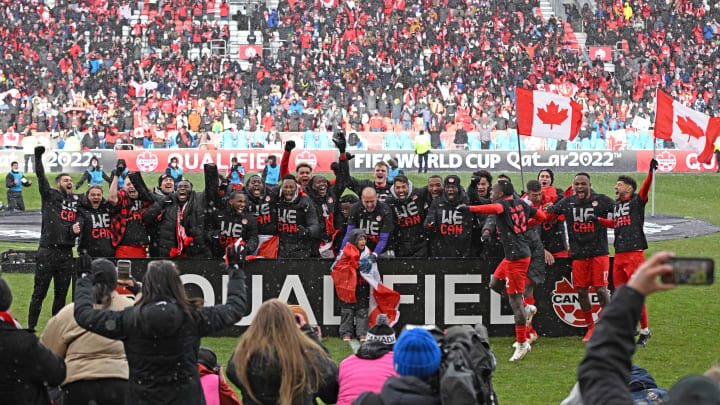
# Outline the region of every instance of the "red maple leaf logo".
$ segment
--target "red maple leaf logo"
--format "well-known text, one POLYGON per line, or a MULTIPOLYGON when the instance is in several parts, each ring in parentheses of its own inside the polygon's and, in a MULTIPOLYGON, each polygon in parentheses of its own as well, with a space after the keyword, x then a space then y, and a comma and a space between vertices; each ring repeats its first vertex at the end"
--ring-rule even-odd
POLYGON ((678 116, 676 123, 682 134, 688 135, 688 143, 691 137, 698 139, 704 137, 705 135, 704 131, 689 117, 684 117, 678 116))
POLYGON ((568 109, 560 109, 558 105, 552 101, 544 107, 546 109, 538 109, 537 115, 540 120, 545 124, 550 125, 550 130, 552 130, 554 125, 561 125, 568 117, 568 109))

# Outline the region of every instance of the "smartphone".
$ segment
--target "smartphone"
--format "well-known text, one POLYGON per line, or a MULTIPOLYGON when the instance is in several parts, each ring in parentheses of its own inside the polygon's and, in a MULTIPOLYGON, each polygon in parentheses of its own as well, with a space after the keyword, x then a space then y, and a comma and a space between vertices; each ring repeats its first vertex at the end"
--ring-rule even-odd
POLYGON ((127 260, 118 260, 117 264, 118 278, 120 280, 130 280, 131 278, 131 261, 127 260))
POLYGON ((714 281, 714 259, 704 258, 677 257, 669 259, 665 262, 673 267, 672 273, 662 275, 661 278, 662 283, 669 284, 700 285, 711 285, 714 281))

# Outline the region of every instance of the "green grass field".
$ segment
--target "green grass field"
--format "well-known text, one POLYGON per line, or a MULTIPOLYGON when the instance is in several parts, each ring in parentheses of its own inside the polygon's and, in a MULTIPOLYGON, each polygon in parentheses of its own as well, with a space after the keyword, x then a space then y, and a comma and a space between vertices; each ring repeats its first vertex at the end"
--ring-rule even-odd
MULTIPOLYGON (((714 339, 720 335, 717 312, 720 308, 720 282, 708 287, 683 287, 649 297, 647 302, 651 328, 653 336, 647 348, 638 350, 633 361, 646 368, 657 380, 660 385, 669 388, 679 377, 691 373, 701 373, 711 366, 720 364, 720 347, 714 339)), ((584 353, 584 346, 579 337, 559 338, 542 338, 533 345, 533 351, 520 363, 511 363, 506 360, 511 356, 514 338, 491 338, 492 346, 498 356, 498 366, 493 383, 502 404, 557 404, 568 394, 576 379, 576 368, 584 353)), ((715 174, 660 174, 656 184, 656 212, 701 218, 720 226, 720 176, 715 174)), ((720 233, 702 237, 651 243, 648 254, 662 250, 670 250, 681 256, 695 256, 710 257, 720 264, 720 233)), ((4 274, 15 295, 12 311, 21 323, 26 324, 28 306, 32 289, 32 276, 25 274, 4 274)), ((221 363, 226 363, 238 338, 204 338, 203 344, 212 347, 217 353, 221 363)), ((614 196, 613 187, 618 174, 592 173, 593 188, 598 192, 614 196)), ((324 341, 337 363, 352 353, 349 346, 334 337, 324 341)), ((28 209, 37 209, 40 205, 37 186, 24 190, 25 202, 28 209)), ((0 251, 11 249, 35 249, 35 245, 0 243, 0 251)), ((557 173, 555 184, 562 188, 570 183, 572 174, 557 173)), ((40 333, 49 316, 50 300, 46 299, 40 322, 40 333)), ((421 186, 426 183, 427 175, 410 174, 411 181, 421 186)), ((158 174, 146 175, 146 184, 155 186, 158 174)), ((200 174, 192 174, 188 177, 197 185, 203 185, 200 174)), ((516 184, 520 183, 520 173, 509 173, 516 184)), ((639 184, 644 180, 645 174, 635 173, 635 177, 639 184)), ((466 185, 469 180, 469 174, 460 175, 466 185)), ((5 196, 4 182, 2 182, 0 195, 5 196)))

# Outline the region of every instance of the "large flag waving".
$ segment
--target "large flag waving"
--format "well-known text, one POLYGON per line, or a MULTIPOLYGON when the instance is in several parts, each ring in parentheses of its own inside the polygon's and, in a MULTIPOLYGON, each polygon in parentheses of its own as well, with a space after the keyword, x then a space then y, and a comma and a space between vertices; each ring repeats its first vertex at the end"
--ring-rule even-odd
POLYGON ((662 91, 657 89, 656 114, 654 133, 656 138, 673 141, 679 149, 689 149, 698 152, 698 161, 708 164, 712 160, 714 149, 714 143, 720 133, 720 117, 711 117, 685 106, 662 91))
POLYGON ((553 93, 516 88, 518 123, 518 135, 533 136, 566 140, 573 140, 577 135, 580 129, 582 121, 582 107, 576 102, 568 98, 553 93))

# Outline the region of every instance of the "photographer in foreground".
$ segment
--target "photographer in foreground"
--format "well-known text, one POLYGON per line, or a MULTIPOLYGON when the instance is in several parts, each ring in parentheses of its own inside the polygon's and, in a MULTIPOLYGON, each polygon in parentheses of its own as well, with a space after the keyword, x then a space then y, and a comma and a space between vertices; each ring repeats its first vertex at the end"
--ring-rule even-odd
MULTIPOLYGON (((627 284, 620 287, 615 291, 612 301, 606 306, 592 336, 589 341, 585 356, 578 368, 578 379, 584 405, 632 403, 632 398, 628 384, 632 362, 632 356, 636 348, 633 330, 639 319, 646 296, 658 291, 671 290, 676 284, 664 284, 657 279, 660 275, 673 273, 673 267, 665 262, 674 255, 669 252, 661 252, 654 255, 638 268, 627 284)), ((669 392, 669 404, 720 404, 720 390, 716 383, 708 384, 709 378, 698 376, 690 376, 679 380, 669 392)))
POLYGON ((89 257, 81 255, 76 290, 74 317, 80 326, 90 331, 111 339, 123 340, 129 367, 129 385, 125 402, 140 405, 151 404, 204 405, 205 401, 197 364, 201 337, 230 326, 239 321, 246 312, 247 304, 244 264, 244 247, 231 246, 227 251, 227 270, 229 276, 227 304, 199 308, 188 299, 177 269, 172 262, 163 260, 151 261, 143 278, 142 295, 135 305, 120 311, 113 311, 93 308, 93 292, 91 280, 85 276, 90 272, 89 257))

